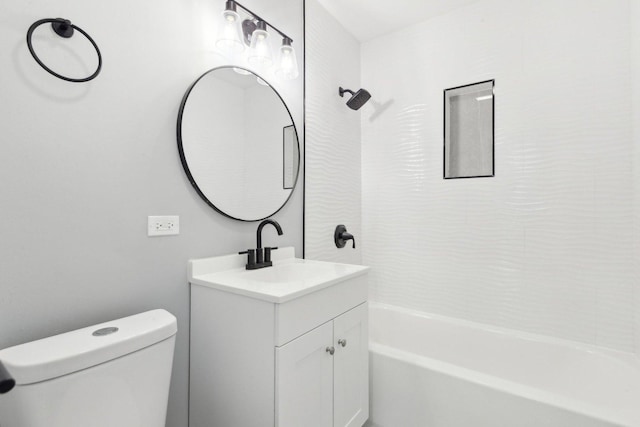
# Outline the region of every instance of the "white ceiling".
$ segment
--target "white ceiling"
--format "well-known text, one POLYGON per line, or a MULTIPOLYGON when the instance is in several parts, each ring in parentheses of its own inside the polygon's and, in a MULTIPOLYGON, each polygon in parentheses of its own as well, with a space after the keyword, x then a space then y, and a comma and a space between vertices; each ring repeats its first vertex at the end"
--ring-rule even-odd
POLYGON ((474 3, 480 0, 332 0, 318 0, 335 18, 361 42, 370 40, 376 37, 395 31, 399 29, 425 20, 435 16, 444 14, 455 9, 474 3))

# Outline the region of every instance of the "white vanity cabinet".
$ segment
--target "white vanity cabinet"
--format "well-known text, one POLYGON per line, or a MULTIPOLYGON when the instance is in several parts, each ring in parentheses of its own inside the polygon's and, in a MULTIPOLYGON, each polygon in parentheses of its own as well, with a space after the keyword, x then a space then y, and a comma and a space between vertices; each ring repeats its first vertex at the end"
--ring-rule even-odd
POLYGON ((364 303, 282 346, 276 348, 276 427, 361 427, 368 418, 368 348, 367 307, 364 303))
POLYGON ((295 259, 285 248, 274 261, 274 266, 257 273, 244 271, 234 256, 226 257, 235 262, 235 269, 209 262, 215 258, 190 261, 189 278, 191 285, 190 389, 190 427, 361 427, 368 418, 368 325, 366 267, 295 259))

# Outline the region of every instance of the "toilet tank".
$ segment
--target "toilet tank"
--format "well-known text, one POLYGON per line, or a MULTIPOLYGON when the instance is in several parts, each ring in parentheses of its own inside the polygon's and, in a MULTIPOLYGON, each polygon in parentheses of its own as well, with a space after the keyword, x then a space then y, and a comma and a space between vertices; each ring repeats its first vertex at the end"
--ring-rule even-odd
POLYGON ((152 310, 147 312, 1 350, 0 359, 17 384, 12 390, 0 396, 0 427, 164 427, 177 326, 175 317, 164 310, 152 310))

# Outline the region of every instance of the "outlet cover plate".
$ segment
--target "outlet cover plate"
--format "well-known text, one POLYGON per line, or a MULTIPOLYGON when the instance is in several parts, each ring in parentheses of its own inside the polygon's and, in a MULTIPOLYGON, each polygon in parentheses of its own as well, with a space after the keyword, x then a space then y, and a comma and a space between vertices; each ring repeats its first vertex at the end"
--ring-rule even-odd
POLYGON ((148 216, 148 237, 158 236, 179 235, 179 216, 148 216))

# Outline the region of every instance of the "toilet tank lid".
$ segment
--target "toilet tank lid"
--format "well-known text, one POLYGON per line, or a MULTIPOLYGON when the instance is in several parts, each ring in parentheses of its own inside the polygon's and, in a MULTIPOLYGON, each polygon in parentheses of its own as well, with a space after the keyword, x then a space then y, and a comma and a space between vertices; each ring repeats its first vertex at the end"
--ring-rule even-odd
POLYGON ((31 384, 51 379, 94 366, 134 352, 169 338, 177 333, 177 319, 170 313, 161 309, 157 309, 50 337, 8 348, 0 351, 0 359, 18 385, 31 384))

